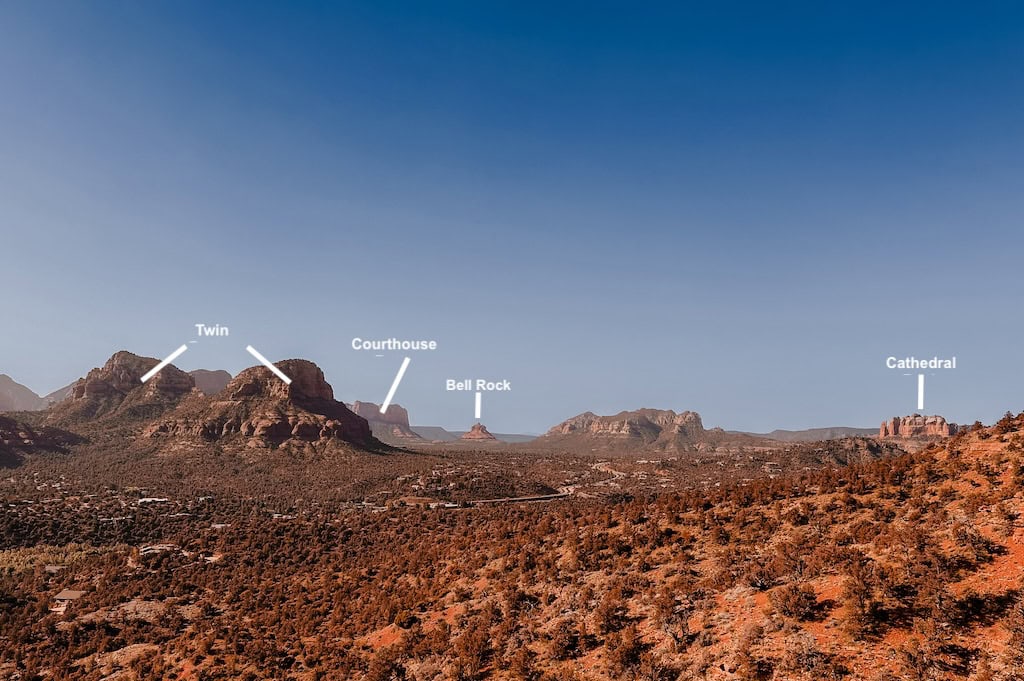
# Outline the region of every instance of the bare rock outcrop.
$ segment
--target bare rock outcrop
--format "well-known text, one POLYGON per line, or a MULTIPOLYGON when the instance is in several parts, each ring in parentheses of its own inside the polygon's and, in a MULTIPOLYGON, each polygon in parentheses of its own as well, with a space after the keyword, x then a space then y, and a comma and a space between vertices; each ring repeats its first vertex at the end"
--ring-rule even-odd
POLYGON ((386 442, 399 443, 410 441, 423 440, 421 436, 411 429, 407 410, 397 404, 390 404, 384 414, 380 414, 380 405, 368 402, 355 401, 350 407, 353 412, 367 420, 375 437, 386 442))
POLYGON ((959 428, 956 424, 948 423, 944 417, 936 415, 930 416, 923 416, 919 414, 914 414, 910 416, 894 417, 882 423, 879 432, 879 438, 917 439, 922 438, 943 438, 955 434, 959 428))
POLYGON ((670 410, 641 409, 634 411, 625 411, 613 416, 598 416, 590 411, 562 422, 548 431, 547 435, 562 435, 581 434, 590 436, 605 437, 638 438, 648 441, 654 441, 664 436, 691 438, 697 438, 705 433, 700 415, 692 411, 685 411, 678 414, 670 410))
POLYGON ((464 440, 479 441, 495 441, 498 439, 487 430, 486 426, 481 423, 477 423, 470 428, 470 430, 462 435, 460 439, 464 440))
POLYGON ((761 440, 750 435, 726 432, 720 428, 705 429, 699 414, 693 411, 678 412, 646 408, 604 416, 586 412, 556 425, 544 435, 532 441, 529 446, 536 448, 586 452, 602 451, 610 453, 623 453, 640 451, 679 452, 699 451, 726 445, 753 444, 761 440))
POLYGON ((368 422, 334 399, 333 390, 317 365, 306 360, 290 359, 274 364, 293 381, 288 385, 263 366, 245 369, 215 396, 193 395, 166 418, 146 429, 144 435, 154 438, 165 436, 197 438, 208 442, 243 443, 250 447, 272 447, 291 441, 297 443, 323 443, 339 441, 372 448, 381 444, 373 437, 368 422))
POLYGON ((125 350, 114 354, 102 367, 94 369, 74 384, 67 398, 53 407, 47 421, 54 423, 67 423, 117 417, 129 419, 154 418, 177 404, 195 388, 193 377, 171 365, 167 366, 143 384, 140 378, 160 362, 156 359, 138 356, 125 350))

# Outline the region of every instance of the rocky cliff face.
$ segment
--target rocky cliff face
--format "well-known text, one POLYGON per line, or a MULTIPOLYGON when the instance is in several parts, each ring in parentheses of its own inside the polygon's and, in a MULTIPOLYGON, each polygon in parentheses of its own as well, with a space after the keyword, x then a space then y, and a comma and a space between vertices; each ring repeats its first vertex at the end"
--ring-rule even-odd
POLYGON ((632 451, 645 449, 663 451, 683 451, 735 440, 754 440, 750 436, 726 433, 720 429, 705 430, 699 413, 691 411, 675 412, 671 410, 641 409, 608 416, 600 416, 588 411, 558 424, 541 437, 531 442, 532 446, 543 448, 583 449, 587 450, 632 451))
POLYGON ((460 439, 464 440, 481 441, 494 441, 498 439, 495 436, 489 432, 483 424, 478 423, 472 426, 471 430, 463 434, 460 439))
POLYGON ((948 423, 943 416, 924 416, 915 414, 910 416, 894 417, 882 423, 879 432, 879 438, 899 438, 903 439, 924 438, 939 438, 951 436, 957 432, 958 428, 956 424, 948 423))
POLYGON ((313 363, 305 360, 293 359, 275 363, 293 382, 287 385, 264 367, 258 366, 244 370, 216 395, 209 397, 194 394, 166 418, 146 429, 144 435, 153 438, 169 436, 197 438, 208 442, 241 443, 249 447, 269 447, 284 444, 346 442, 362 446, 379 446, 366 420, 356 415, 343 404, 334 400, 332 387, 327 383, 321 370, 313 363))
POLYGON ((679 436, 689 438, 697 438, 705 433, 700 416, 696 412, 686 411, 677 414, 670 410, 641 409, 636 411, 622 412, 613 416, 600 416, 587 412, 567 420, 548 431, 547 435, 559 435, 582 434, 601 437, 635 437, 653 441, 664 435, 679 436))
POLYGON ((386 442, 400 443, 405 441, 422 440, 421 436, 411 429, 407 410, 397 404, 390 404, 385 414, 381 414, 379 405, 371 403, 357 401, 352 404, 351 409, 357 415, 367 420, 375 437, 386 442))
POLYGON ((193 378, 172 365, 166 367, 144 384, 140 378, 160 362, 156 359, 141 357, 126 351, 120 351, 112 356, 102 367, 94 369, 73 385, 69 397, 54 406, 47 420, 54 423, 64 423, 101 418, 154 418, 175 405, 196 387, 193 378))

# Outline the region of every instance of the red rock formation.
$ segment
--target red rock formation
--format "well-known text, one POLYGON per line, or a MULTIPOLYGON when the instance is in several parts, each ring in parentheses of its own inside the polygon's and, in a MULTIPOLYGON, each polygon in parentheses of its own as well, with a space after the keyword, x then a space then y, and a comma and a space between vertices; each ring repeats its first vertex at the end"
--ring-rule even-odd
POLYGON ((411 429, 407 410, 397 404, 390 404, 385 414, 381 414, 379 404, 356 401, 351 406, 352 411, 368 421, 375 437, 387 442, 399 442, 409 440, 422 440, 421 436, 411 429))
POLYGON ((710 448, 748 444, 753 445, 762 441, 748 434, 726 432, 719 428, 705 429, 699 414, 692 411, 675 412, 671 410, 641 409, 633 411, 626 411, 610 416, 600 416, 588 411, 554 426, 544 435, 531 441, 529 447, 548 450, 555 449, 564 451, 621 453, 642 451, 659 452, 680 452, 703 451, 710 448))
POLYGON ((259 366, 244 370, 227 385, 223 391, 212 397, 193 396, 165 419, 149 427, 144 434, 150 437, 166 436, 195 437, 208 441, 236 442, 242 440, 250 447, 269 447, 289 441, 310 443, 337 440, 364 446, 379 446, 366 420, 353 413, 343 404, 334 400, 333 391, 317 365, 305 360, 294 359, 277 362, 276 366, 293 380, 287 385, 266 368, 259 366))
POLYGON ((58 423, 90 420, 103 417, 152 418, 172 407, 191 392, 195 386, 193 378, 172 365, 165 367, 144 384, 140 378, 157 364, 160 360, 138 356, 126 351, 121 351, 114 354, 102 367, 91 370, 86 377, 75 383, 68 398, 53 407, 47 420, 58 423))
POLYGON ((495 441, 498 439, 493 435, 491 434, 483 424, 478 423, 472 426, 471 430, 465 433, 461 437, 462 440, 484 441, 495 441))
POLYGON ((938 438, 947 437, 956 433, 958 429, 958 425, 949 423, 941 416, 923 416, 916 413, 910 416, 894 417, 882 423, 879 432, 879 438, 899 438, 903 439, 922 438, 938 438))
POLYGON ((601 437, 633 437, 652 442, 664 436, 678 437, 690 439, 698 438, 705 433, 700 416, 696 412, 686 411, 677 414, 670 410, 641 409, 636 411, 622 412, 613 416, 600 416, 587 412, 567 420, 549 430, 547 435, 559 435, 582 434, 601 437))

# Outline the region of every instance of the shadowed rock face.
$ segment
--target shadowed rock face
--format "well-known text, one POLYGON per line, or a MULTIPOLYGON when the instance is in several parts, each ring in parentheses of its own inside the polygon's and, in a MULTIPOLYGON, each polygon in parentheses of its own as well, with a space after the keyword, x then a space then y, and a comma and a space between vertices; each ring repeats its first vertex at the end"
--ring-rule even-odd
POLYGON ((494 435, 491 434, 483 424, 478 423, 472 426, 471 430, 465 433, 461 437, 462 440, 488 441, 493 441, 497 439, 494 435))
POLYGON ((193 396, 166 418, 147 429, 144 434, 153 438, 168 435, 200 438, 206 441, 244 441, 248 447, 266 447, 290 441, 309 443, 338 440, 362 446, 378 445, 366 420, 356 415, 343 404, 334 400, 332 387, 327 383, 321 370, 313 362, 294 359, 275 363, 293 382, 286 384, 266 368, 261 366, 246 369, 228 383, 222 391, 211 397, 193 396))
POLYGON ((68 397, 53 407, 48 420, 57 423, 63 423, 95 419, 103 417, 150 418, 157 416, 175 405, 192 391, 195 386, 193 378, 170 364, 145 383, 141 383, 141 377, 160 362, 156 359, 138 356, 126 351, 121 351, 114 354, 102 367, 91 370, 86 377, 75 383, 68 397))
POLYGON ((879 433, 879 438, 900 438, 904 439, 921 438, 939 438, 951 436, 956 433, 959 428, 956 424, 948 423, 943 416, 924 416, 915 414, 910 416, 894 417, 882 423, 879 433))
POLYGON ((356 414, 367 420, 375 436, 387 442, 399 442, 407 440, 422 440, 421 436, 410 428, 407 410, 396 404, 390 404, 385 414, 381 414, 378 404, 355 401, 350 408, 356 414))
POLYGON ((73 445, 82 442, 82 438, 72 433, 49 427, 35 427, 8 417, 0 416, 0 468, 17 466, 28 456, 38 453, 50 452, 65 453, 73 445))
POLYGON ((390 404, 384 414, 380 414, 380 404, 355 401, 351 408, 353 412, 361 416, 369 421, 375 421, 408 427, 409 423, 408 413, 406 409, 397 404, 390 404))

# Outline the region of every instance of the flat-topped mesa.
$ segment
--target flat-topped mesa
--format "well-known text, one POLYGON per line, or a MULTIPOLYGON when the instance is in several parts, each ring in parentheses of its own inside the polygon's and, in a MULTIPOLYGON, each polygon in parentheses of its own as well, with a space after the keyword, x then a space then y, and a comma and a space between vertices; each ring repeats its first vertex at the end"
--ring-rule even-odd
POLYGON ((379 405, 372 403, 356 401, 349 408, 355 413, 368 421, 375 437, 387 441, 420 440, 421 436, 411 429, 407 410, 397 404, 390 404, 385 413, 381 414, 379 405))
POLYGON ((732 445, 739 441, 754 443, 754 438, 748 435, 727 432, 719 428, 706 429, 698 412, 643 408, 611 415, 599 415, 588 412, 573 417, 553 427, 544 435, 531 441, 531 447, 572 451, 623 453, 642 451, 657 452, 691 452, 732 445))
POLYGON ((152 418, 172 407, 191 392, 195 386, 194 378, 169 364, 143 384, 141 377, 158 364, 159 360, 153 358, 141 357, 126 351, 118 351, 102 367, 94 369, 73 385, 67 398, 53 407, 48 420, 52 422, 61 422, 92 419, 109 416, 142 417, 152 418))
POLYGON ((480 423, 475 423, 470 430, 462 435, 460 439, 464 440, 479 441, 496 441, 497 439, 494 435, 490 433, 484 425, 480 423))
POLYGON ((193 436, 208 441, 224 441, 248 438, 247 445, 251 447, 268 447, 291 441, 310 443, 334 440, 340 440, 361 446, 379 446, 366 420, 356 415, 343 404, 334 400, 333 391, 318 366, 306 360, 289 359, 274 364, 292 381, 288 385, 264 366, 252 367, 241 372, 220 392, 214 396, 190 398, 164 420, 151 426, 145 434, 151 437, 166 435, 193 436))
POLYGON ((879 432, 879 438, 898 438, 903 439, 926 438, 944 438, 954 434, 960 429, 956 424, 948 423, 944 417, 936 415, 930 416, 923 416, 919 414, 914 414, 910 416, 894 417, 882 423, 879 432))
POLYGON ((372 421, 409 427, 408 411, 396 403, 389 405, 385 413, 380 413, 380 405, 373 403, 367 402, 356 401, 350 407, 353 412, 366 419, 372 421))
POLYGON ((705 432, 700 415, 692 411, 685 411, 678 414, 670 410, 641 409, 633 411, 624 411, 612 416, 599 416, 591 412, 586 412, 562 422, 548 431, 549 436, 578 434, 596 436, 635 437, 652 441, 665 434, 687 438, 698 438, 705 432))

